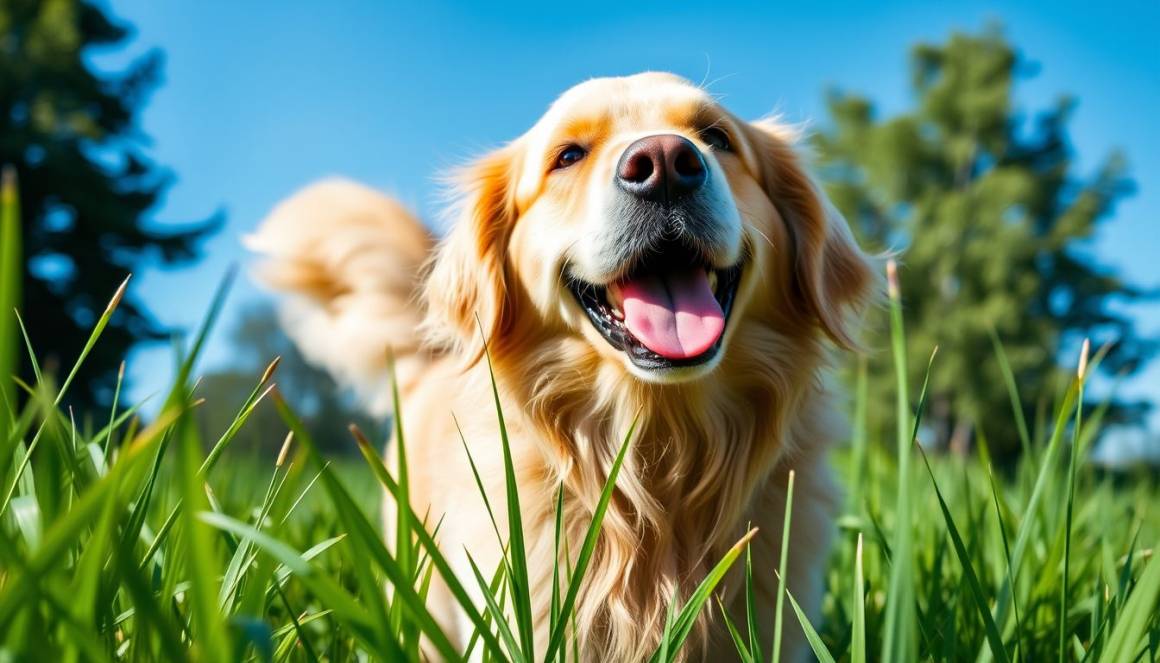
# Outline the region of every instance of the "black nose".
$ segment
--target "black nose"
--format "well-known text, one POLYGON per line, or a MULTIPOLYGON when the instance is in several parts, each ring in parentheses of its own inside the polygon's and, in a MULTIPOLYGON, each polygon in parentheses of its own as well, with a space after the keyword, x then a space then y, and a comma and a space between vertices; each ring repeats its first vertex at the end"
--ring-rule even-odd
POLYGON ((672 203, 694 192, 703 185, 707 177, 707 169, 702 154, 691 141, 679 135, 665 134, 646 137, 631 144, 623 153, 617 166, 616 177, 618 185, 627 192, 640 199, 664 203, 672 203))

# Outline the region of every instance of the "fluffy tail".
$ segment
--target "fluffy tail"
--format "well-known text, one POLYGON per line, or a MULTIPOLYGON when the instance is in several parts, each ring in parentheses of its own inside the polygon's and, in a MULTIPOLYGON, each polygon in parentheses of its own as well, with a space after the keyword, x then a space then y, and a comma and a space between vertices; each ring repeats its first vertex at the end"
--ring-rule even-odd
POLYGON ((279 309, 284 328, 309 361, 327 369, 343 385, 355 388, 373 414, 383 415, 391 409, 389 358, 393 353, 397 377, 404 386, 418 374, 427 362, 418 331, 423 312, 415 297, 422 277, 423 266, 435 243, 425 227, 399 203, 371 189, 348 180, 329 179, 308 186, 277 206, 254 234, 246 238, 245 246, 265 256, 256 273, 262 283, 290 295, 279 309))

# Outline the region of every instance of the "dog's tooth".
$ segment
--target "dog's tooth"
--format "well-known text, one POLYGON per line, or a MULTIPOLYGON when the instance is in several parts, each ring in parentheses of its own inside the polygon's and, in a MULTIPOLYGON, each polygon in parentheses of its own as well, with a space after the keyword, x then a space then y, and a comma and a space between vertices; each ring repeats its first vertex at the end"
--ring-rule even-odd
POLYGON ((610 284, 606 289, 606 298, 609 305, 613 310, 619 310, 622 303, 622 296, 618 286, 615 284, 610 284))
POLYGON ((622 292, 614 282, 606 287, 606 298, 608 307, 611 312, 613 318, 623 321, 624 315, 622 310, 623 300, 622 292))
POLYGON ((718 281, 718 273, 714 270, 708 270, 708 281, 710 288, 712 292, 716 293, 717 289, 718 281))

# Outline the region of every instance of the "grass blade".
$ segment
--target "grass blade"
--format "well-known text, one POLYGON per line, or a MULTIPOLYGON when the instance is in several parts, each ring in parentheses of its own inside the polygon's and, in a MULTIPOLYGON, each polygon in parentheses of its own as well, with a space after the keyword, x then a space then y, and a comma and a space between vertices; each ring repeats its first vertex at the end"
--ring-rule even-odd
POLYGON ((763 659, 761 644, 756 622, 757 618, 755 587, 753 579, 752 560, 752 546, 746 547, 745 574, 746 615, 748 634, 748 651, 749 659, 755 663, 762 663, 763 659))
MULTIPOLYGON (((475 607, 474 602, 460 580, 456 576, 434 539, 423 527, 416 527, 414 531, 414 535, 427 554, 452 595, 472 623, 490 654, 503 660, 503 650, 499 642, 490 631, 484 618, 475 607)), ((395 499, 400 499, 398 486, 367 439, 356 428, 352 428, 360 451, 377 479, 395 499)), ((278 401, 284 416, 293 421, 292 427, 305 434, 300 422, 293 418, 293 414, 286 410, 284 404, 278 401)), ((414 521, 419 521, 412 510, 411 516, 414 521)), ((311 441, 306 446, 313 449, 311 441)), ((330 477, 328 471, 324 477, 330 477)))
POLYGON ((1029 430, 1025 418, 1015 378, 1003 346, 994 327, 989 325, 988 331, 1011 404, 1013 414, 1025 458, 1034 458, 1029 430))
POLYGON ((46 531, 40 545, 33 556, 27 560, 21 569, 8 573, 0 600, 0 634, 5 632, 18 611, 39 582, 40 577, 60 563, 78 542, 81 535, 97 516, 109 495, 126 475, 130 475, 161 439, 163 431, 173 423, 177 413, 165 412, 148 428, 144 430, 106 477, 96 482, 71 506, 69 510, 46 531))
POLYGON ((750 644, 744 640, 730 616, 725 606, 718 596, 718 605, 722 620, 725 625, 736 650, 740 657, 743 663, 753 663, 750 644))
POLYGON ((22 252, 22 226, 15 168, 6 165, 0 175, 0 439, 6 439, 16 416, 16 392, 12 377, 18 372, 19 348, 16 319, 13 312, 20 308, 24 267, 22 252))
POLYGON ((184 507, 179 520, 182 535, 181 542, 186 554, 189 566, 188 575, 191 584, 189 596, 195 629, 193 635, 202 654, 211 660, 227 660, 233 648, 232 638, 225 628, 217 607, 217 597, 220 591, 221 568, 216 539, 208 525, 196 517, 198 512, 210 510, 211 506, 197 471, 202 461, 198 435, 194 433, 192 421, 186 416, 177 421, 176 433, 178 447, 177 480, 184 507))
MULTIPOLYGON (((1145 641, 1149 622, 1154 620, 1160 598, 1160 562, 1153 556, 1128 598, 1108 639, 1103 654, 1103 660, 1112 661, 1135 661, 1145 641)), ((1160 540, 1152 550, 1160 552, 1160 540)))
POLYGON ((404 656, 401 648, 389 638, 382 641, 387 645, 381 647, 379 638, 373 636, 376 623, 355 598, 331 579, 320 573, 296 550, 284 543, 246 524, 220 513, 204 512, 198 514, 198 518, 205 523, 249 541, 273 557, 302 582, 337 615, 341 616, 352 633, 371 651, 388 660, 403 660, 404 656))
POLYGON ((1077 373, 1077 387, 1076 410, 1068 469, 1064 542, 1064 553, 1060 600, 1058 653, 1060 663, 1064 663, 1067 653, 1068 632, 1067 627, 1068 619, 1071 546, 1075 487, 1082 423, 1085 375, 1090 347, 1090 341, 1085 339, 1082 346, 1077 373))
POLYGON ((795 471, 790 470, 787 482, 786 495, 778 572, 778 585, 773 640, 770 658, 771 663, 778 663, 780 659, 781 644, 783 628, 783 609, 787 592, 785 581, 787 570, 788 554, 791 525, 795 475, 795 471))
POLYGON ((758 529, 752 529, 732 546, 700 583, 678 614, 673 627, 666 639, 650 659, 650 661, 662 661, 659 656, 661 649, 669 653, 664 663, 671 661, 680 650, 694 626, 697 617, 714 590, 744 549, 756 534, 758 529))
MULTIPOLYGON (((1060 451, 1061 441, 1077 391, 1077 386, 1073 381, 1069 386, 1062 400, 1055 426, 1045 452, 1039 460, 1040 468, 1030 497, 1024 509, 1025 515, 1019 527, 1015 545, 1012 551, 1009 578, 1018 579, 1022 562, 1035 528, 1039 506, 1043 499, 1060 451)), ((1006 579, 997 596, 992 613, 996 624, 1005 626, 1008 618, 1008 610, 1014 598, 1013 593, 1015 587, 1006 579)))
POLYGON ((787 591, 786 596, 789 601, 796 616, 805 634, 807 641, 819 663, 834 663, 834 659, 832 655, 823 643, 821 638, 812 625, 791 593, 787 591))
MULTIPOLYGON (((507 623, 506 615, 495 599, 490 586, 481 573, 471 555, 467 553, 468 560, 485 601, 493 622, 497 627, 503 641, 507 646, 513 662, 522 662, 522 648, 517 642, 507 623)), ((501 563, 500 568, 505 568, 501 563)))
POLYGON ((863 567, 863 538, 860 532, 857 539, 855 554, 854 590, 852 598, 852 611, 853 615, 851 639, 851 663, 865 663, 867 655, 866 642, 865 591, 865 585, 863 567))
POLYGON ((1002 641, 1002 637, 991 614, 987 599, 970 558, 970 554, 963 541, 938 484, 926 454, 919 445, 919 452, 929 475, 954 547, 959 560, 970 591, 984 625, 986 637, 991 650, 991 654, 1001 661, 1010 661, 1002 641))
POLYGON ((912 511, 910 491, 911 479, 910 463, 911 443, 910 413, 907 386, 906 346, 897 270, 894 260, 887 264, 891 338, 896 380, 897 454, 898 459, 895 528, 884 637, 881 659, 891 661, 911 661, 917 659, 917 641, 914 580, 913 576, 914 556, 912 546, 913 534, 911 526, 912 511))
MULTIPOLYGON (((560 614, 566 616, 571 615, 599 535, 600 528, 614 489, 622 465, 636 430, 638 421, 634 420, 624 440, 611 468, 600 498, 593 513, 592 519, 579 553, 575 567, 571 572, 567 591, 560 608, 560 614)), ((543 660, 551 661, 562 645, 567 621, 562 618, 551 632, 543 660)))
POLYGON ((480 333, 484 340, 484 353, 487 363, 503 453, 509 533, 508 546, 510 560, 509 579, 512 590, 513 605, 524 655, 527 660, 534 660, 533 625, 530 582, 528 572, 520 499, 509 439, 487 340, 480 323, 480 333))

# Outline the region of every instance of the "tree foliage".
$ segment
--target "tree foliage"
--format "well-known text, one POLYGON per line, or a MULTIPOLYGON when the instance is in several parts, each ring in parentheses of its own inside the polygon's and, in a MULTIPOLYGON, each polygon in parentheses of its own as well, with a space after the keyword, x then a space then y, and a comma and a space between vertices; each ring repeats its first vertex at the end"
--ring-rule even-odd
MULTIPOLYGON (((1114 214, 1116 203, 1133 191, 1123 154, 1113 152, 1089 177, 1077 174, 1067 126, 1076 101, 1066 97, 1030 119, 1015 102, 1015 83, 1033 70, 995 27, 978 35, 954 34, 945 44, 916 46, 911 54, 913 108, 896 116, 883 119, 867 97, 834 93, 828 102, 833 127, 815 137, 820 165, 830 195, 868 247, 899 252, 913 384, 919 380, 933 346, 939 345, 939 370, 931 377, 929 423, 934 442, 966 441, 977 426, 1006 451, 1017 447, 1016 428, 1009 425, 1010 404, 990 338, 992 326, 1002 340, 1032 422, 1036 403, 1048 403, 1054 391, 1053 377, 1062 363, 1074 368, 1074 356, 1060 356, 1089 335, 1095 344, 1112 344, 1102 369, 1110 375, 1135 372, 1153 353, 1154 343, 1139 336, 1120 304, 1150 296, 1092 257, 1088 241, 1114 214)), ((889 414, 892 390, 884 379, 869 389, 882 400, 872 411, 889 414)), ((1116 401, 1111 414, 1122 420, 1139 418, 1141 406, 1116 401)))
MULTIPOLYGON (((114 21, 99 4, 77 0, 0 0, 0 163, 12 165, 19 176, 25 263, 22 284, 25 322, 41 357, 49 361, 75 357, 117 286, 132 271, 149 262, 171 265, 194 259, 198 239, 214 228, 214 222, 199 222, 177 230, 159 228, 147 217, 170 182, 169 175, 149 159, 136 121, 146 95, 159 81, 161 57, 153 51, 119 72, 107 72, 94 65, 92 55, 124 47, 129 36, 128 28, 114 21)), ((81 409, 109 405, 119 364, 133 343, 166 337, 167 330, 157 323, 130 290, 78 378, 69 400, 81 409)))

